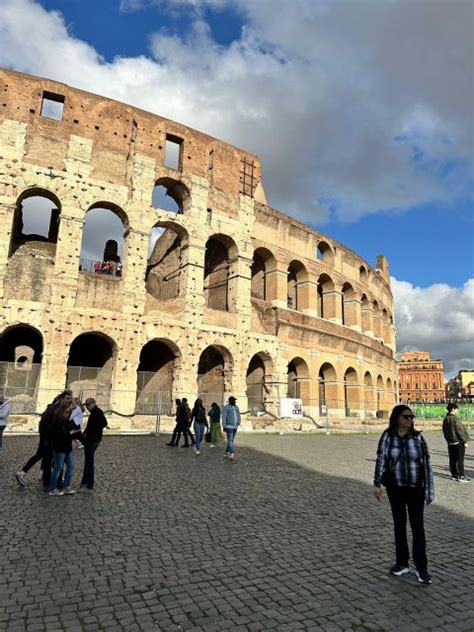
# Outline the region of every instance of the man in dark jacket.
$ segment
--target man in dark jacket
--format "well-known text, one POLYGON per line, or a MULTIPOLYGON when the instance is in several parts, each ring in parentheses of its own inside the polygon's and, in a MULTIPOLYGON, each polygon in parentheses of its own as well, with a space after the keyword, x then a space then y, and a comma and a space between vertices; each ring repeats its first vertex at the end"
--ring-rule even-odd
POLYGON ((94 486, 94 455, 102 439, 103 433, 103 429, 108 426, 104 413, 96 404, 95 398, 88 398, 85 402, 85 406, 89 412, 89 416, 86 427, 83 433, 84 453, 84 470, 81 483, 81 491, 92 491, 94 486))
POLYGON ((41 465, 44 488, 49 490, 51 470, 51 465, 53 457, 53 453, 50 434, 54 421, 55 413, 60 405, 71 406, 73 397, 72 391, 66 390, 57 396, 48 406, 41 416, 38 429, 39 431, 39 441, 37 451, 26 463, 19 472, 16 473, 16 477, 21 486, 26 486, 26 473, 40 460, 42 461, 41 465))
POLYGON ((467 430, 457 416, 456 411, 459 407, 454 403, 447 404, 447 414, 443 422, 443 433, 448 445, 449 459, 449 464, 452 480, 463 483, 471 481, 464 474, 464 462, 465 448, 468 447, 469 436, 467 430))

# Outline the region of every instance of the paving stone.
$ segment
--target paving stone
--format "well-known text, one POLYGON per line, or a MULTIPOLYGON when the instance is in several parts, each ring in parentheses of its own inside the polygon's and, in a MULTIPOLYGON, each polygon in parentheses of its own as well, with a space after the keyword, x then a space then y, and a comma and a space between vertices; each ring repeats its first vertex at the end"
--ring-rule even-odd
MULTIPOLYGON (((383 630, 472 632, 474 624, 470 587, 472 544, 464 535, 473 531, 472 507, 473 495, 470 486, 453 485, 447 477, 447 451, 440 433, 425 433, 432 453, 438 499, 425 513, 432 586, 420 586, 413 575, 395 579, 386 573, 393 562, 392 526, 388 502, 376 503, 370 493, 378 435, 238 435, 236 462, 229 468, 220 451, 203 449, 198 462, 190 451, 165 449, 166 437, 106 437, 97 452, 97 485, 93 496, 49 499, 35 483, 34 470, 26 488, 19 488, 13 474, 35 449, 36 437, 5 437, 0 463, 0 513, 14 524, 0 558, 0 629, 33 632, 41 630, 155 632, 203 631, 316 630, 325 632, 383 630), (76 540, 64 537, 65 533, 82 534, 76 540)), ((465 464, 472 475, 472 458, 468 456, 465 464)), ((76 482, 80 475, 80 454, 76 482)))

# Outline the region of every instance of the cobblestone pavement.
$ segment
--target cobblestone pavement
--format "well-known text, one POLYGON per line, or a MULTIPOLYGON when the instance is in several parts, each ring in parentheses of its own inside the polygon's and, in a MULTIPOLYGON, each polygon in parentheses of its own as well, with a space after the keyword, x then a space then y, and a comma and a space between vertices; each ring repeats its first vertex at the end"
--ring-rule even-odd
MULTIPOLYGON (((427 433, 436 475, 437 502, 427 510, 427 531, 433 586, 422 586, 413 575, 395 579, 386 573, 393 560, 392 528, 387 500, 380 504, 370 495, 377 436, 371 435, 237 435, 237 460, 233 463, 223 458, 223 445, 214 450, 204 447, 199 457, 186 449, 165 447, 168 437, 106 436, 97 453, 97 487, 95 493, 51 498, 43 492, 37 477, 37 465, 29 474, 27 488, 20 488, 13 474, 36 447, 36 437, 5 437, 1 463, 0 527, 3 545, 0 560, 0 629, 8 631, 160 631, 199 630, 212 631, 303 630, 312 631, 418 630, 451 631, 474 630, 473 549, 473 484, 462 485, 448 480, 446 448, 440 434, 427 433)), ((79 479, 83 456, 79 450, 75 482, 79 479)), ((469 474, 474 475, 472 451, 466 461, 469 474)))

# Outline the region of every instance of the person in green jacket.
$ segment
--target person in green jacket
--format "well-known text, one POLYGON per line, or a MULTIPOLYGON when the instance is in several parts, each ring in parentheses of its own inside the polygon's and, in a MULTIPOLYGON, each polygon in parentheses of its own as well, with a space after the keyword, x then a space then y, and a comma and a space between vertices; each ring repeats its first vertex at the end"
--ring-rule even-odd
POLYGON ((454 402, 447 405, 447 414, 443 422, 443 434, 448 445, 449 459, 449 464, 452 480, 463 483, 471 481, 464 475, 464 462, 465 448, 468 448, 469 435, 465 427, 455 414, 458 407, 454 402))
POLYGON ((215 447, 219 441, 220 437, 220 422, 221 412, 219 407, 217 403, 213 402, 209 411, 208 414, 210 421, 210 427, 211 439, 209 447, 215 447))

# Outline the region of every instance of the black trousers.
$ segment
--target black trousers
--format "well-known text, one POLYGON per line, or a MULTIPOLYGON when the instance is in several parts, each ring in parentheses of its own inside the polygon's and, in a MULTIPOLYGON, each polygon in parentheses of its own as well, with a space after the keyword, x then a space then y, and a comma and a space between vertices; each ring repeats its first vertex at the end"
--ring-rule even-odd
POLYGON ((391 487, 387 487, 387 493, 391 506, 394 524, 394 529, 396 553, 396 564, 403 566, 408 566, 409 552, 407 538, 407 511, 412 532, 413 542, 413 561, 418 571, 423 572, 427 572, 426 542, 424 528, 424 509, 425 503, 424 488, 420 487, 404 487, 395 486, 391 487))
POLYGON ((94 483, 94 456, 97 449, 101 441, 96 441, 94 442, 84 442, 84 467, 83 474, 81 482, 81 486, 86 486, 90 489, 93 489, 94 483))
POLYGON ((43 472, 43 483, 45 486, 49 486, 51 473, 51 467, 53 456, 53 452, 50 444, 41 437, 40 437, 36 453, 31 457, 21 469, 25 473, 29 471, 37 462, 41 460, 41 468, 43 472))
POLYGON ((448 445, 449 459, 449 465, 452 477, 457 478, 464 476, 464 468, 465 446, 461 441, 458 445, 448 445))

